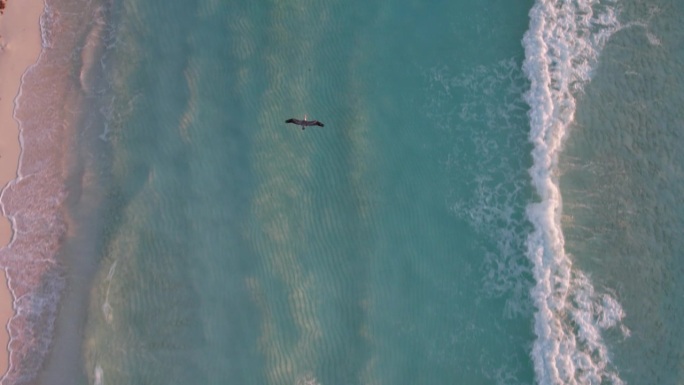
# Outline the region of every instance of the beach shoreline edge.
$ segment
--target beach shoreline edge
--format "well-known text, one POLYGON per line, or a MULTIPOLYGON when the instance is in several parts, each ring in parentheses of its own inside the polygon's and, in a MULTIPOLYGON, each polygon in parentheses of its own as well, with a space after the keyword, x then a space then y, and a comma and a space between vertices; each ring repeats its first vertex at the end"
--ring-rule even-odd
MULTIPOLYGON (((9 1, 0 18, 0 86, 0 185, 5 189, 17 178, 21 148, 19 140, 19 123, 14 116, 16 98, 19 94, 23 76, 38 60, 42 47, 40 20, 45 8, 44 0, 9 1)), ((4 271, 0 276, 0 321, 4 331, 0 332, 0 344, 6 348, 0 350, 0 371, 3 378, 11 368, 9 346, 10 341, 9 322, 15 316, 14 296, 12 292, 6 261, 0 260, 0 267, 4 271)), ((5 214, 3 204, 3 215, 4 219, 0 220, 0 248, 7 248, 11 242, 13 231, 10 219, 5 214)))

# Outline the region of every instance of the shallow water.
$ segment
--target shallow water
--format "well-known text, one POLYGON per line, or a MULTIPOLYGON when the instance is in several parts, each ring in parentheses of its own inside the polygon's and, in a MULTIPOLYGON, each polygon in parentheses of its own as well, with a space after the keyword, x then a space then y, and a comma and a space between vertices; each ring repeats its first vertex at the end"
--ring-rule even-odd
MULTIPOLYGON (((107 246, 94 295, 89 330, 86 371, 101 374, 102 381, 136 383, 235 382, 250 383, 355 383, 414 382, 428 374, 437 383, 456 377, 476 381, 532 376, 525 342, 530 340, 525 289, 530 277, 516 274, 527 269, 521 242, 529 228, 524 222, 524 182, 515 180, 529 168, 522 91, 527 83, 519 68, 522 51, 518 45, 482 58, 481 67, 466 53, 473 43, 464 43, 460 55, 439 53, 447 41, 442 34, 457 37, 459 20, 439 17, 431 24, 417 25, 412 15, 457 14, 456 4, 429 8, 408 4, 399 7, 301 3, 284 6, 198 6, 195 15, 162 36, 148 22, 157 11, 170 18, 176 11, 136 2, 121 27, 120 55, 130 49, 142 53, 124 92, 137 96, 124 129, 109 131, 115 157, 116 212, 121 216, 108 229, 107 246), (440 76, 450 76, 464 90, 479 81, 505 93, 507 100, 483 94, 468 97, 478 115, 460 127, 445 126, 438 115, 454 114, 448 103, 465 103, 440 90, 440 76), (461 158, 475 167, 464 174, 455 163, 469 143, 453 140, 477 132, 475 140, 504 146, 514 163, 499 171, 494 159, 461 158), (473 226, 463 205, 488 205, 478 200, 477 177, 490 179, 487 188, 499 189, 503 200, 495 203, 504 221, 473 226), (284 124, 285 117, 305 115, 323 120, 327 127, 302 130, 284 124), (512 111, 505 128, 485 117, 502 101, 512 111), (507 267, 494 267, 497 252, 506 253, 507 267), (492 239, 486 228, 498 230, 507 240, 492 239)), ((500 13, 499 34, 522 33, 526 23, 522 9, 516 18, 500 13)), ((478 12, 478 23, 488 21, 488 15, 478 12)))

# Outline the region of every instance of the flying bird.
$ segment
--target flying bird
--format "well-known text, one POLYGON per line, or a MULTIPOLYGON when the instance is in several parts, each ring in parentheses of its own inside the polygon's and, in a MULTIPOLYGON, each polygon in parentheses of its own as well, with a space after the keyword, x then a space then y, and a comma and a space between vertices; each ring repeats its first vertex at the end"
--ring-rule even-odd
POLYGON ((306 114, 304 120, 301 120, 292 118, 288 119, 284 122, 289 123, 290 123, 301 126, 303 131, 307 126, 317 126, 324 127, 324 124, 317 120, 307 120, 306 114))

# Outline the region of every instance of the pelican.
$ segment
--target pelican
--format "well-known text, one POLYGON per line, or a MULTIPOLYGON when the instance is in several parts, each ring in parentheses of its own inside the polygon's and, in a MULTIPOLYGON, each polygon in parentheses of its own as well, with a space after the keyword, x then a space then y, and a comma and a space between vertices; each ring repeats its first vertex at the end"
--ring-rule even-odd
POLYGON ((307 116, 305 114, 304 120, 301 120, 293 118, 288 119, 284 122, 289 123, 290 123, 301 126, 303 131, 307 126, 317 126, 324 127, 324 124, 317 120, 307 120, 307 116))

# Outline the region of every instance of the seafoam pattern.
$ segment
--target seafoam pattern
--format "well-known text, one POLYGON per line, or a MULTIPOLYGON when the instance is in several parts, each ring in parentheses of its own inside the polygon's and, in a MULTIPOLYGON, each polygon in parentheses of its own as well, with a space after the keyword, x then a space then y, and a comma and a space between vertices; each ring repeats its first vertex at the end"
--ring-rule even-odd
POLYGON ((530 139, 533 144, 533 165, 529 172, 541 202, 528 205, 527 215, 535 228, 527 240, 528 256, 534 266, 535 285, 532 294, 536 308, 534 328, 537 337, 532 352, 538 384, 575 384, 624 383, 610 361, 608 351, 601 335, 603 330, 620 325, 624 313, 618 301, 610 294, 596 292, 587 276, 573 266, 570 256, 566 254, 560 222, 562 203, 557 177, 558 155, 562 148, 563 139, 574 118, 576 97, 590 78, 602 48, 613 33, 619 29, 616 1, 555 1, 539 0, 530 11, 530 27, 523 40, 526 57, 523 68, 531 83, 530 89, 525 98, 530 107, 530 139))
MULTIPOLYGON (((64 210, 68 195, 65 181, 69 176, 70 153, 77 128, 83 117, 81 106, 84 95, 71 76, 74 64, 74 54, 84 47, 78 47, 79 40, 93 25, 95 2, 66 4, 55 0, 46 2, 44 12, 40 19, 42 50, 36 63, 24 73, 19 93, 15 100, 14 118, 19 122, 19 140, 21 148, 17 177, 4 188, 0 197, 3 214, 8 217, 12 225, 12 238, 8 246, 0 250, 0 266, 5 269, 13 296, 15 313, 8 325, 10 360, 8 371, 0 382, 5 385, 32 383, 43 367, 44 360, 52 345, 58 306, 67 280, 65 263, 60 254, 61 247, 68 236, 69 219, 64 210)), ((82 67, 84 74, 97 67, 95 58, 84 53, 78 65, 82 67)))
POLYGON ((451 186, 463 186, 463 181, 468 181, 465 191, 453 191, 448 198, 448 205, 454 214, 468 223, 473 230, 486 240, 487 245, 482 245, 483 294, 488 297, 502 297, 506 299, 503 315, 510 318, 530 313, 533 309, 528 295, 532 284, 530 263, 525 257, 525 239, 531 229, 524 214, 530 192, 527 172, 530 147, 526 137, 527 109, 523 96, 529 85, 518 63, 513 57, 487 65, 482 65, 461 73, 456 73, 444 66, 431 69, 427 75, 433 97, 427 105, 428 114, 440 130, 449 133, 453 147, 445 161, 447 176, 456 180, 451 186))

